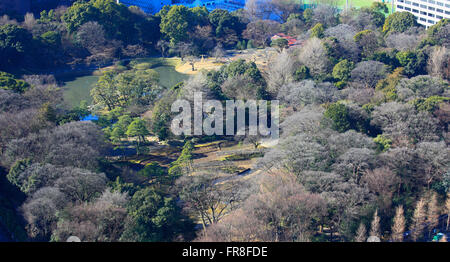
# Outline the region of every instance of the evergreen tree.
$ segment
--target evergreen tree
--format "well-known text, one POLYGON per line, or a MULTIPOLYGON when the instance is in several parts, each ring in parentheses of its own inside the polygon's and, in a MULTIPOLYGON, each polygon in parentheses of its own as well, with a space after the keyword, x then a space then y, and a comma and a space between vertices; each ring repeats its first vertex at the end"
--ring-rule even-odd
POLYGON ((173 177, 181 175, 184 173, 189 173, 192 168, 192 162, 194 146, 193 145, 190 141, 187 141, 184 145, 181 153, 177 160, 172 163, 172 167, 169 170, 169 175, 173 177))
POLYGON ((149 134, 149 132, 146 127, 145 122, 144 120, 137 118, 128 126, 126 133, 127 137, 135 137, 136 139, 137 145, 136 143, 137 154, 141 153, 140 152, 140 146, 142 142, 145 142, 145 136, 149 134))

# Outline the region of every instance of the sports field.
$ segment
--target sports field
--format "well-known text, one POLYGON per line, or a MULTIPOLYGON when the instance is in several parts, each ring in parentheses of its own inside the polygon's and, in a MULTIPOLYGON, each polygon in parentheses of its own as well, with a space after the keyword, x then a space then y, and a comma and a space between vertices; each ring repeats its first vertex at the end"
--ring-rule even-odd
MULTIPOLYGON (((350 7, 360 8, 363 7, 367 7, 371 6, 373 2, 379 2, 375 0, 349 0, 349 3, 350 7)), ((343 9, 344 8, 346 4, 346 0, 339 0, 337 1, 339 9, 343 9)), ((391 10, 391 5, 390 1, 385 0, 385 2, 388 7, 390 13, 391 10)))
MULTIPOLYGON (((355 8, 364 7, 370 6, 373 2, 376 2, 373 0, 349 0, 349 5, 352 7, 357 7, 355 8)), ((338 0, 338 6, 344 8, 346 4, 346 0, 338 0)))

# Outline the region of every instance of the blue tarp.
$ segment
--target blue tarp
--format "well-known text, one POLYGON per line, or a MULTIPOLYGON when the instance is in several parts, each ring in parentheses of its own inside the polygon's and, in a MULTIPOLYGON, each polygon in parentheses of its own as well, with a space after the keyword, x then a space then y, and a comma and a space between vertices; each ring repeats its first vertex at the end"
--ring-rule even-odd
POLYGON ((81 121, 94 121, 99 120, 99 117, 95 115, 89 115, 81 119, 81 121))

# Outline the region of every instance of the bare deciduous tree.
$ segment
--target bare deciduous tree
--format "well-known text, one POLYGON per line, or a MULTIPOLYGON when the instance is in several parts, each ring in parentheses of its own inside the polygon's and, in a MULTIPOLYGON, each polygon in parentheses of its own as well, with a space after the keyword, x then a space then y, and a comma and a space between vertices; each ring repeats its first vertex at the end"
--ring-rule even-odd
POLYGON ((221 59, 226 55, 226 51, 224 50, 222 45, 221 44, 217 44, 212 53, 216 61, 217 62, 221 59))
POLYGON ((443 95, 443 94, 448 83, 444 81, 438 77, 434 77, 426 75, 421 75, 423 76, 418 76, 410 78, 401 79, 395 88, 397 91, 399 99, 404 101, 408 101, 418 97, 428 97, 438 95, 443 95))
POLYGON ((89 122, 72 122, 57 127, 51 130, 44 130, 38 133, 31 134, 26 137, 10 141, 6 147, 1 160, 3 165, 10 167, 16 160, 21 159, 30 158, 37 162, 46 162, 51 164, 64 166, 68 163, 75 167, 88 168, 94 169, 98 164, 98 159, 103 152, 108 148, 103 133, 96 124, 89 122))
POLYGON ((147 56, 148 52, 142 45, 137 44, 135 45, 128 45, 124 48, 122 50, 123 55, 124 55, 128 57, 143 57, 147 56))
POLYGON ((344 24, 340 24, 333 27, 327 28, 324 33, 326 37, 332 37, 338 39, 338 47, 335 52, 339 52, 339 56, 351 61, 357 62, 361 52, 358 46, 354 41, 354 37, 357 32, 356 28, 350 25, 344 24))
POLYGON ((449 162, 450 149, 447 147, 443 141, 439 142, 422 142, 417 145, 416 151, 421 160, 421 167, 423 171, 422 177, 423 177, 422 181, 427 187, 429 189, 431 184, 435 181, 440 181, 443 175, 447 170, 449 162))
POLYGON ((381 237, 380 228, 380 217, 378 215, 378 210, 376 210, 373 216, 373 219, 371 223, 371 227, 369 235, 371 236, 375 236, 380 238, 381 237))
POLYGON ((389 34, 386 38, 386 43, 387 47, 392 48, 403 51, 414 50, 422 39, 421 35, 415 34, 409 34, 404 32, 402 33, 395 33, 389 34))
POLYGON ((340 99, 340 94, 338 89, 333 84, 329 83, 316 83, 312 80, 304 80, 297 83, 291 83, 283 86, 279 89, 277 98, 281 101, 286 104, 294 107, 300 109, 304 106, 311 105, 319 105, 325 103, 331 103, 335 102, 340 99))
POLYGON ((389 102, 375 108, 372 114, 372 119, 371 124, 380 127, 387 136, 393 140, 393 144, 399 145, 399 146, 428 141, 438 141, 441 133, 440 128, 438 124, 438 120, 426 111, 421 111, 417 112, 412 104, 406 104, 394 102, 389 102))
POLYGON ((396 208, 396 211, 391 231, 392 231, 391 239, 395 242, 402 242, 403 240, 403 235, 405 230, 406 224, 403 207, 402 205, 401 205, 396 208))
POLYGON ((447 193, 447 198, 445 204, 445 210, 447 214, 447 219, 446 227, 447 231, 450 225, 450 193, 447 193))
POLYGON ((266 47, 268 43, 269 38, 280 31, 280 23, 270 20, 258 20, 248 24, 246 28, 243 33, 244 38, 252 41, 254 45, 259 46, 266 47))
POLYGON ((88 22, 80 26, 76 34, 76 38, 78 42, 92 54, 96 54, 104 50, 106 43, 105 31, 101 25, 96 22, 88 22))
POLYGON ((195 67, 195 63, 198 62, 198 58, 195 56, 191 56, 193 55, 186 57, 186 60, 189 65, 191 65, 192 71, 196 71, 195 67))
POLYGON ((350 178, 355 179, 356 183, 359 184, 361 177, 370 167, 374 165, 375 157, 375 151, 367 148, 352 148, 340 156, 336 160, 336 164, 334 164, 334 170, 338 173, 346 177, 350 178))
POLYGON ((12 20, 9 16, 5 14, 6 15, 1 16, 0 19, 0 25, 8 25, 6 24, 18 25, 18 24, 17 20, 13 19, 12 20))
POLYGON ((429 233, 431 236, 432 231, 435 229, 439 222, 439 210, 437 195, 435 192, 431 192, 428 198, 427 209, 427 216, 426 221, 428 228, 429 233))
POLYGON ((85 242, 110 242, 119 241, 124 229, 125 225, 124 221, 127 221, 127 215, 126 204, 128 200, 126 193, 111 192, 107 189, 101 197, 94 201, 89 203, 83 203, 76 205, 72 205, 67 208, 64 213, 60 214, 58 223, 53 233, 53 239, 56 241, 65 241, 70 236, 75 235, 85 242))
POLYGON ((412 219, 410 231, 411 231, 411 236, 413 241, 416 241, 422 236, 425 225, 424 224, 426 220, 426 205, 425 200, 422 198, 418 200, 418 201, 415 208, 412 219))
POLYGON ((33 27, 37 24, 37 22, 35 18, 33 13, 26 13, 25 17, 24 15, 24 20, 22 24, 23 27, 30 31, 32 31, 33 27))
POLYGON ((182 176, 176 183, 181 199, 184 201, 186 210, 197 216, 201 219, 204 230, 206 230, 206 226, 217 223, 227 214, 235 208, 240 199, 239 188, 238 184, 231 181, 222 185, 218 181, 218 176, 210 173, 204 173, 191 176, 182 176))
POLYGON ((286 50, 284 50, 273 59, 268 66, 267 75, 268 91, 273 93, 277 93, 283 85, 290 84, 293 80, 294 67, 295 61, 293 55, 286 50))
POLYGON ((165 56, 168 49, 170 45, 171 44, 167 41, 163 40, 159 40, 156 45, 157 49, 160 50, 161 54, 164 57, 165 56))
POLYGON ((377 195, 380 200, 380 206, 384 209, 389 208, 391 203, 394 192, 398 189, 399 183, 399 179, 393 171, 386 167, 376 168, 377 169, 367 171, 363 176, 362 181, 367 184, 368 188, 377 195))
POLYGON ((308 67, 313 75, 318 75, 328 73, 331 69, 331 65, 329 61, 327 53, 324 47, 321 42, 319 38, 310 38, 305 44, 301 50, 298 58, 300 62, 308 67))
POLYGON ((273 7, 271 4, 272 0, 247 0, 245 6, 245 10, 248 16, 251 20, 268 19, 269 19, 273 11, 273 7))
POLYGON ((433 76, 441 77, 445 79, 450 80, 450 50, 448 49, 444 46, 436 46, 433 50, 429 59, 428 60, 428 72, 433 76))
POLYGON ((221 91, 229 98, 240 99, 244 100, 249 99, 258 99, 258 87, 250 77, 246 75, 238 75, 227 78, 221 86, 221 91))
POLYGON ((286 22, 290 14, 297 13, 301 10, 303 4, 303 0, 271 0, 272 12, 272 14, 278 17, 281 21, 286 22))
POLYGON ((176 44, 175 48, 174 48, 180 57, 182 62, 183 60, 184 62, 184 58, 188 56, 193 54, 193 45, 190 43, 182 42, 180 42, 176 44))
POLYGON ((321 0, 324 1, 329 1, 327 4, 319 5, 314 10, 312 19, 314 24, 320 23, 324 25, 326 27, 331 27, 337 24, 338 20, 336 16, 337 12, 338 11, 334 2, 333 1, 335 0, 321 0))
POLYGON ((313 194, 305 192, 292 174, 277 173, 275 174, 264 174, 261 181, 255 189, 257 190, 243 203, 241 207, 225 218, 220 223, 212 225, 199 240, 205 241, 282 241, 309 241, 312 235, 317 230, 319 223, 315 218, 319 218, 325 214, 325 200, 317 194, 313 194))
POLYGON ((37 191, 33 197, 28 199, 21 207, 20 209, 27 223, 27 230, 30 237, 39 241, 48 241, 49 237, 56 226, 57 218, 57 212, 61 210, 66 204, 64 194, 55 188, 47 187, 37 191))
POLYGON ((382 63, 377 61, 364 61, 357 64, 355 68, 351 72, 351 80, 353 85, 358 88, 375 88, 378 81, 386 76, 387 72, 386 66, 382 63))
POLYGON ((366 242, 367 237, 366 234, 367 234, 366 227, 363 223, 360 223, 360 224, 356 233, 355 240, 353 241, 358 242, 366 242))

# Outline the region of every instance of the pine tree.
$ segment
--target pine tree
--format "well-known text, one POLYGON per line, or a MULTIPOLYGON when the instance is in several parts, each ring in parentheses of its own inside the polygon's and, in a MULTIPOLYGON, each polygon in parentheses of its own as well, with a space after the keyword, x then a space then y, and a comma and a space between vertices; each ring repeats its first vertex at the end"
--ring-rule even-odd
POLYGON ((402 207, 401 205, 396 208, 396 212, 393 223, 392 228, 392 237, 391 237, 394 242, 402 242, 403 240, 403 235, 405 228, 405 221, 403 205, 402 207))
POLYGON ((184 173, 188 173, 191 171, 192 167, 193 159, 192 161, 193 156, 194 146, 190 141, 187 141, 184 145, 182 151, 180 155, 176 161, 172 162, 171 167, 168 172, 171 177, 182 175, 184 173))
POLYGON ((381 234, 380 233, 380 217, 378 215, 378 210, 376 210, 374 214, 373 219, 371 223, 371 228, 369 236, 375 236, 380 238, 381 234))
POLYGON ((124 136, 125 138, 125 130, 121 127, 123 126, 115 126, 112 131, 111 130, 110 136, 113 142, 121 142, 121 140, 124 136))
POLYGON ((413 241, 416 241, 422 236, 423 230, 424 225, 426 217, 425 202, 423 198, 421 198, 417 203, 414 212, 411 225, 411 236, 413 241))
POLYGON ((365 225, 362 223, 361 223, 356 233, 355 240, 355 242, 366 242, 367 237, 366 235, 367 233, 365 225))
POLYGON ((136 147, 137 153, 139 156, 141 142, 145 142, 145 136, 149 134, 149 132, 146 127, 145 125, 145 121, 138 118, 137 118, 131 122, 127 129, 126 134, 129 137, 136 137, 137 144, 136 147))

